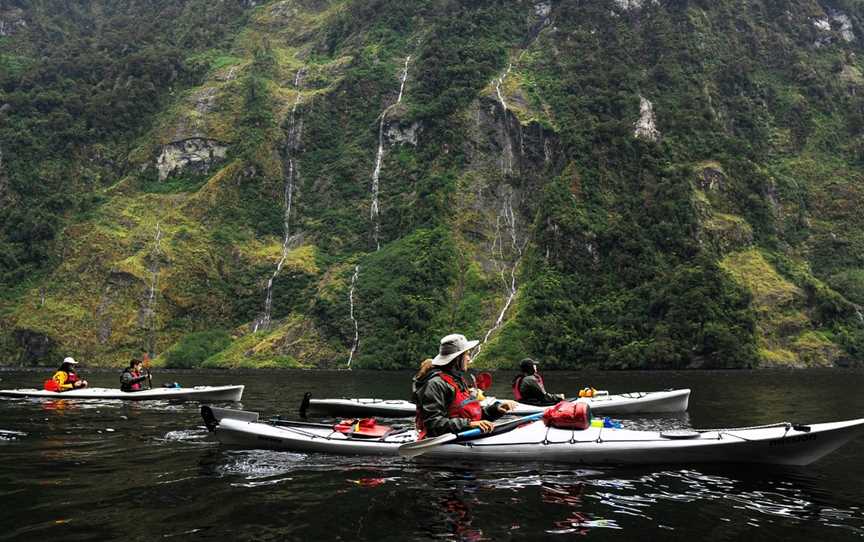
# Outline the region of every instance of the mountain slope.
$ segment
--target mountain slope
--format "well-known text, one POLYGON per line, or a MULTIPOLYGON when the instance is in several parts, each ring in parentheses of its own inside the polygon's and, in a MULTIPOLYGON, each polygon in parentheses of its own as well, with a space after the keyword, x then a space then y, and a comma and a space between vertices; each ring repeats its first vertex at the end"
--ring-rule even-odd
POLYGON ((857 305, 864 302, 858 181, 862 171, 861 8, 857 2, 489 1, 324 1, 220 2, 204 12, 196 2, 152 2, 121 8, 101 2, 69 3, 64 14, 21 2, 1 5, 0 194, 4 228, 2 348, 13 363, 47 363, 68 351, 101 364, 118 364, 144 347, 169 365, 410 367, 435 352, 438 337, 455 330, 483 339, 478 366, 510 366, 528 354, 553 367, 656 368, 834 365, 859 361, 864 329, 857 305), (216 329, 225 339, 201 334, 216 329))

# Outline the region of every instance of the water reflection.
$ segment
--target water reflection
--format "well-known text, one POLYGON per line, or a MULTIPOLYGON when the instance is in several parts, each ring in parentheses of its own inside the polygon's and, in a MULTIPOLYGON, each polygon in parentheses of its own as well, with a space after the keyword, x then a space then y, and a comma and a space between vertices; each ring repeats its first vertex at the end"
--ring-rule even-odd
MULTIPOLYGON (((861 540, 864 536, 864 490, 861 486, 863 437, 808 468, 786 468, 727 466, 583 468, 537 463, 441 463, 429 458, 418 460, 231 449, 217 445, 202 426, 198 403, 100 401, 93 403, 66 401, 57 406, 40 400, 0 400, 0 428, 27 434, 1 442, 5 461, 0 462, 0 524, 10 527, 0 534, 0 540, 45 538, 146 540, 163 537, 178 540, 462 540, 557 539, 582 535, 605 539, 626 531, 628 538, 698 540, 774 539, 779 540, 861 540), (130 524, 129 509, 140 512, 130 524)), ((846 411, 864 412, 863 373, 789 373, 602 373, 610 390, 660 389, 671 386, 694 388, 690 414, 631 417, 624 420, 625 427, 644 430, 745 425, 781 420, 821 421, 841 418, 846 411), (819 399, 827 388, 833 390, 826 402, 819 399)), ((247 383, 244 409, 293 415, 306 388, 322 397, 348 395, 381 396, 406 388, 411 375, 395 373, 280 373, 280 379, 266 373, 203 372, 193 378, 211 384, 247 383), (283 387, 288 374, 297 386, 283 387)), ((554 374, 563 389, 587 382, 583 374, 554 374)), ((94 375, 112 386, 117 374, 94 375)), ((504 396, 510 379, 499 378, 504 396)))

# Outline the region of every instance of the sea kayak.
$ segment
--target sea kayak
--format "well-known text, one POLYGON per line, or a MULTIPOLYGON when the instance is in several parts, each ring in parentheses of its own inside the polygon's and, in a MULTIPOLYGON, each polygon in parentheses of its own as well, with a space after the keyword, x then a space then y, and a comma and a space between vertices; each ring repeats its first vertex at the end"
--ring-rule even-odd
POLYGON ((119 399, 124 400, 197 400, 220 401, 240 401, 244 390, 244 385, 228 385, 223 386, 166 387, 130 392, 125 392, 118 389, 93 387, 59 392, 49 391, 42 389, 12 389, 0 390, 0 396, 5 397, 93 400, 119 399))
MULTIPOLYGON (((761 463, 791 465, 807 465, 826 455, 864 431, 864 418, 854 420, 806 425, 779 423, 757 427, 661 432, 608 428, 592 426, 583 430, 558 429, 546 426, 542 420, 530 421, 509 431, 460 442, 456 441, 429 449, 422 457, 450 460, 488 460, 567 463, 574 464, 632 464, 761 463)), ((399 456, 399 446, 416 441, 417 435, 413 428, 389 431, 380 436, 357 435, 338 431, 336 426, 282 420, 266 423, 259 421, 257 413, 214 408, 202 406, 202 417, 219 442, 230 446, 351 455, 399 456)))
MULTIPOLYGON (((640 413, 665 413, 684 412, 688 408, 690 389, 678 389, 652 392, 636 392, 613 395, 605 395, 589 398, 585 397, 572 399, 573 402, 582 402, 590 406, 592 412, 599 415, 614 415, 640 413)), ((416 407, 412 402, 403 400, 387 400, 367 398, 315 399, 310 398, 307 405, 306 398, 300 412, 308 412, 321 415, 363 417, 372 416, 394 418, 415 416, 416 407)), ((513 414, 525 415, 544 411, 548 406, 536 406, 518 402, 513 414)), ((486 402, 494 402, 496 398, 487 398, 486 402)))

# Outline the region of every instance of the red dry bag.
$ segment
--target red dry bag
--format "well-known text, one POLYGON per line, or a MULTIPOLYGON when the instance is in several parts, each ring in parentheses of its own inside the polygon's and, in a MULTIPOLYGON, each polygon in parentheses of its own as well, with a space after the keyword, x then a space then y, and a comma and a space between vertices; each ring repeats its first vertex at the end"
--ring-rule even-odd
POLYGON ((544 411, 543 420, 547 426, 564 429, 584 430, 590 426, 591 418, 590 407, 584 403, 562 401, 544 411))
POLYGON ((47 391, 59 392, 60 388, 56 381, 51 378, 44 381, 43 387, 47 391))

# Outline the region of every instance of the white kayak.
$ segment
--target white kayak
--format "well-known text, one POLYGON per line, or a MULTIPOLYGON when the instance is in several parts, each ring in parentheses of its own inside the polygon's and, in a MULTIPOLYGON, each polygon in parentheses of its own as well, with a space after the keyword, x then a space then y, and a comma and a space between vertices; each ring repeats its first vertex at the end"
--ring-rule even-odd
MULTIPOLYGON (((455 441, 428 449, 422 456, 436 459, 516 461, 582 464, 634 464, 759 463, 794 465, 807 465, 833 451, 864 431, 864 418, 839 422, 804 425, 780 423, 757 427, 685 431, 658 432, 596 427, 580 430, 548 428, 542 420, 530 421, 509 431, 465 441, 455 441)), ((397 430, 379 437, 358 436, 343 433, 328 425, 286 421, 260 422, 257 413, 213 408, 204 405, 201 416, 218 441, 224 445, 302 452, 316 452, 353 455, 399 456, 399 447, 416 440, 416 431, 412 429, 397 430)))
MULTIPOLYGON (((690 389, 678 389, 652 392, 635 392, 612 395, 605 395, 589 398, 575 398, 570 401, 584 403, 590 406, 592 412, 599 415, 614 415, 640 413, 667 413, 684 412, 688 408, 690 389)), ((305 397, 301 408, 301 415, 305 416, 307 410, 312 413, 333 416, 347 416, 360 417, 373 416, 394 418, 415 416, 416 407, 413 402, 402 400, 386 400, 369 398, 313 399, 309 398, 308 405, 305 397)), ((548 406, 537 406, 518 402, 513 414, 518 415, 527 415, 545 410, 548 406)), ((486 398, 487 402, 495 401, 495 398, 486 398)))
POLYGON ((129 392, 122 391, 118 389, 93 387, 58 392, 41 389, 12 389, 0 390, 0 396, 9 397, 90 400, 118 399, 125 400, 197 400, 220 401, 240 401, 244 390, 244 385, 228 385, 224 386, 165 387, 129 392))

